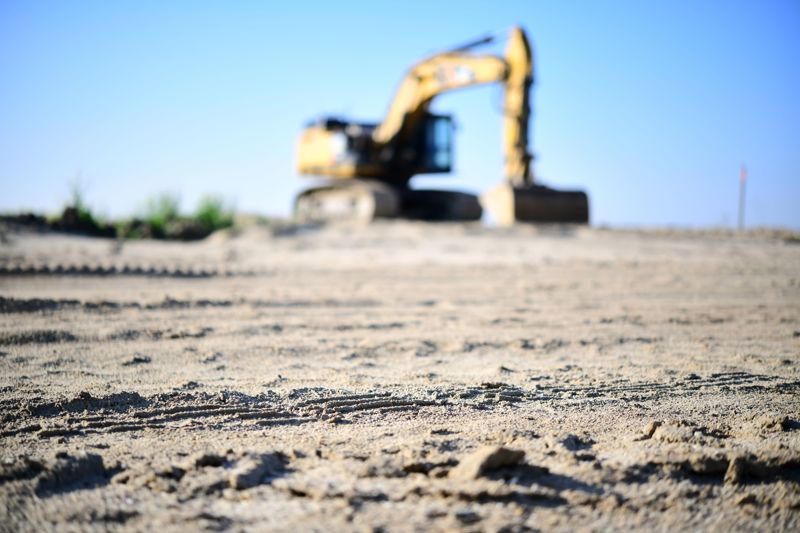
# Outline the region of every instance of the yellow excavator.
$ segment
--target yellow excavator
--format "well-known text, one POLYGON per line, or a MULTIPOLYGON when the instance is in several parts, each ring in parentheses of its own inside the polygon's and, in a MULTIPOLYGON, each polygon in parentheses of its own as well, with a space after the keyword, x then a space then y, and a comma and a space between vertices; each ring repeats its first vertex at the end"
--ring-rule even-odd
POLYGON ((485 207, 499 225, 510 225, 516 221, 554 223, 589 223, 588 195, 581 191, 560 191, 537 184, 534 178, 528 135, 530 111, 530 89, 533 82, 533 61, 528 39, 521 28, 515 27, 510 32, 505 57, 475 53, 476 49, 493 41, 494 37, 487 37, 427 58, 416 64, 406 73, 383 121, 378 124, 356 123, 336 118, 323 119, 307 127, 301 134, 298 150, 298 170, 299 174, 329 178, 328 182, 301 192, 295 200, 295 216, 302 221, 322 222, 345 219, 405 218, 429 220, 479 220, 485 207), (437 96, 453 90, 488 83, 502 84, 504 91, 503 123, 504 181, 478 199, 475 195, 455 191, 414 189, 408 184, 414 175, 451 172, 452 159, 452 116, 432 114, 429 106, 437 96))

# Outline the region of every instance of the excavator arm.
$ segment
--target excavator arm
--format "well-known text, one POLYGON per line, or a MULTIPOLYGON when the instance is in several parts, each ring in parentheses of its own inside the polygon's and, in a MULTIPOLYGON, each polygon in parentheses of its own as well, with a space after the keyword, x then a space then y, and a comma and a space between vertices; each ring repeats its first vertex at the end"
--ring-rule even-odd
POLYGON ((532 185, 534 178, 531 163, 533 157, 529 150, 528 128, 530 116, 530 89, 533 82, 533 64, 530 46, 523 30, 515 27, 511 32, 506 52, 505 61, 508 67, 508 73, 505 79, 503 139, 505 160, 504 167, 504 176, 511 185, 521 187, 532 185))
MULTIPOLYGON (((504 58, 486 54, 480 55, 468 52, 470 46, 432 56, 413 66, 404 77, 384 119, 373 132, 372 139, 383 150, 395 151, 410 141, 434 98, 447 92, 476 85, 491 83, 502 83, 504 88, 504 139, 505 177, 508 182, 516 186, 523 186, 532 183, 531 162, 532 157, 528 149, 528 125, 530 114, 529 96, 533 68, 530 47, 523 31, 519 28, 512 28, 504 58)), ((476 44, 486 44, 491 39, 483 39, 476 44)))
POLYGON ((506 77, 507 68, 505 62, 499 58, 489 55, 471 55, 463 53, 443 53, 425 60, 414 66, 405 76, 391 104, 386 116, 373 133, 373 139, 376 143, 388 145, 395 141, 407 138, 415 128, 435 97, 447 92, 476 85, 501 81, 506 77))

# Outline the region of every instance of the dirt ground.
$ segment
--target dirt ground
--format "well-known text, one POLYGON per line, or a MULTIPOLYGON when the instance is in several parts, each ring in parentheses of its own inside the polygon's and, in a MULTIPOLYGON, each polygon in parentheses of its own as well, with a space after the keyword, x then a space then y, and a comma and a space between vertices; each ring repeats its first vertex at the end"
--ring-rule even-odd
POLYGON ((254 228, 238 233, 218 233, 196 244, 116 241, 5 229, 0 247, 0 529, 6 531, 78 530, 505 531, 552 530, 717 530, 768 531, 800 529, 800 248, 795 237, 778 233, 672 232, 388 223, 365 228, 254 228))

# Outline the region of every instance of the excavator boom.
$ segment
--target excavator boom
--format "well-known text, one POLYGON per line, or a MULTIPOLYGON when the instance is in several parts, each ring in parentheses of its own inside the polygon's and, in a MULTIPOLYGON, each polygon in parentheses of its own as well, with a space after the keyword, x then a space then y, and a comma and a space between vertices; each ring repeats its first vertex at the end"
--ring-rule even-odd
POLYGON ((481 84, 502 83, 504 88, 503 128, 504 174, 506 180, 516 186, 529 185, 532 181, 530 161, 532 157, 528 150, 528 126, 530 114, 529 94, 533 79, 533 67, 531 50, 524 32, 519 28, 512 28, 504 57, 471 54, 467 51, 491 42, 487 37, 451 51, 438 54, 420 62, 407 72, 384 119, 372 134, 373 140, 382 146, 405 142, 414 131, 435 97, 450 91, 481 84))

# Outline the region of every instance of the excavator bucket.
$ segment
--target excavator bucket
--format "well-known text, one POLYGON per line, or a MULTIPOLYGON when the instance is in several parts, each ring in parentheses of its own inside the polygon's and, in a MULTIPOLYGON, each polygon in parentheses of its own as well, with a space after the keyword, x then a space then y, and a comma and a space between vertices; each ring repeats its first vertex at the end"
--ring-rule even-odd
POLYGON ((561 191, 542 186, 536 185, 517 187, 505 183, 499 185, 485 193, 481 198, 481 202, 485 210, 488 211, 498 225, 509 226, 517 222, 548 223, 570 223, 587 224, 589 220, 589 208, 587 194, 581 191, 561 191))

